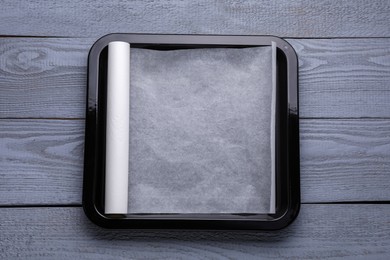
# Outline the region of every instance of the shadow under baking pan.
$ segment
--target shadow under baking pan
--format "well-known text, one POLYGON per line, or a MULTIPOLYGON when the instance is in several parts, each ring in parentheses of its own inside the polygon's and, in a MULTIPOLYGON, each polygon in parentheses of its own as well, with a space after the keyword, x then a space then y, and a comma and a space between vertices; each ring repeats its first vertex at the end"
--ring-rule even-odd
POLYGON ((152 38, 135 40, 118 35, 112 39, 107 39, 99 46, 97 54, 90 53, 85 168, 83 205, 90 218, 100 225, 110 227, 152 228, 265 229, 279 228, 291 222, 298 212, 299 204, 299 165, 296 85, 294 94, 289 93, 288 82, 288 63, 286 54, 280 48, 285 42, 273 37, 243 44, 234 43, 221 39, 214 44, 204 38, 204 45, 190 37, 188 42, 171 43, 152 38), (130 44, 128 77, 128 131, 108 133, 110 128, 116 128, 121 119, 108 113, 117 102, 109 100, 109 92, 114 90, 110 77, 118 77, 109 68, 115 54, 111 43, 119 40, 130 44), (126 140, 128 149, 127 175, 122 175, 123 181, 114 175, 117 182, 126 183, 126 194, 114 185, 108 185, 107 175, 112 174, 107 167, 112 158, 119 157, 111 151, 107 157, 107 148, 113 140, 126 140), (107 196, 111 196, 111 201, 126 201, 126 208, 120 212, 107 212, 107 196), (93 214, 88 206, 93 206, 93 214))

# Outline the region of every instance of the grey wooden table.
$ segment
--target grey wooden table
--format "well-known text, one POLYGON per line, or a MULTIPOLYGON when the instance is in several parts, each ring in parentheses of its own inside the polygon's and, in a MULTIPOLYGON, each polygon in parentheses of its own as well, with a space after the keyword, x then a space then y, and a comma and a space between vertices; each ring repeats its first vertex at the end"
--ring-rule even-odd
POLYGON ((152 0, 134 1, 28 1, 1 0, 0 11, 0 257, 7 259, 16 257, 57 259, 142 258, 276 258, 330 258, 337 257, 390 259, 390 0, 296 1, 156 1, 152 0), (284 38, 292 44, 299 56, 300 98, 300 124, 302 207, 298 219, 287 229, 275 232, 182 231, 128 231, 106 230, 97 227, 86 218, 81 207, 86 69, 88 51, 92 43, 101 36, 112 32, 150 33, 276 35, 284 38))

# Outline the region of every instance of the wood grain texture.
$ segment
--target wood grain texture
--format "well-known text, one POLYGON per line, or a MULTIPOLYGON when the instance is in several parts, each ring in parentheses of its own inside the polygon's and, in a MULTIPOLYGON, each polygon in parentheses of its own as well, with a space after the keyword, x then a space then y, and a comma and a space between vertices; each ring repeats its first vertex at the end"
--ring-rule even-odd
POLYGON ((259 232, 199 231, 165 231, 109 230, 100 228, 89 222, 85 216, 81 208, 0 208, 0 255, 6 259, 17 257, 47 259, 152 259, 247 259, 274 258, 301 259, 346 257, 352 259, 388 259, 390 255, 390 205, 366 205, 302 205, 300 214, 295 222, 286 229, 273 232, 259 232))
POLYGON ((390 117, 390 39, 356 39, 352 40, 340 39, 319 40, 315 39, 298 40, 290 39, 289 41, 297 52, 299 60, 299 92, 301 117, 333 117, 337 118, 344 117, 390 117))
MULTIPOLYGON (((302 118, 308 117, 312 118, 367 117, 390 118, 390 39, 312 39, 290 39, 289 41, 297 51, 300 64, 299 72, 300 82, 300 114, 302 118)), ((0 118, 83 118, 85 113, 86 70, 88 50, 95 39, 0 38, 0 118)))
POLYGON ((88 40, 72 39, 58 39, 0 38, 0 117, 84 117, 85 102, 86 96, 87 62, 88 50, 93 42, 88 40))
POLYGON ((81 202, 81 194, 83 166, 84 124, 84 120, 77 121, 47 120, 0 120, 0 195, 2 204, 69 204, 81 202))
POLYGON ((380 201, 390 200, 390 120, 300 120, 301 161, 301 172, 302 200, 309 202, 363 201, 380 201))
POLYGON ((210 34, 244 34, 279 35, 286 37, 390 37, 390 4, 388 0, 348 0, 338 1, 336 5, 331 1, 312 1, 308 0, 288 1, 279 0, 275 1, 258 0, 244 1, 210 1, 206 0, 198 1, 182 1, 178 0, 170 1, 141 0, 135 1, 85 1, 69 0, 60 2, 35 1, 21 2, 9 0, 3 0, 0 15, 2 19, 0 26, 0 32, 5 35, 16 35, 97 37, 114 32, 210 34))
MULTIPOLYGON (((307 120, 301 120, 301 185, 303 202, 379 201, 390 200, 390 171, 390 120, 307 120)), ((82 179, 83 167, 84 121, 80 120, 0 120, 0 205, 16 205, 81 204, 82 179)))

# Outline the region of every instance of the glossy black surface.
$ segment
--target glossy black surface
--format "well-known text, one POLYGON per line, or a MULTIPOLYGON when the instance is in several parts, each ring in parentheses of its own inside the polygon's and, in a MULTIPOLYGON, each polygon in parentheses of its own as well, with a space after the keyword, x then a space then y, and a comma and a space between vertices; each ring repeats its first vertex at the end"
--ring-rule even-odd
POLYGON ((98 40, 90 50, 88 64, 88 81, 84 168, 83 205, 86 215, 95 223, 101 226, 111 228, 137 228, 170 229, 174 228, 189 229, 220 229, 271 230, 283 228, 292 222, 298 214, 300 205, 299 152, 298 92, 297 59, 295 52, 289 44, 280 38, 269 36, 222 36, 188 35, 156 35, 134 34, 110 34, 98 40), (138 47, 163 50, 165 49, 219 47, 243 48, 253 46, 267 46, 275 42, 277 46, 277 101, 275 134, 276 138, 276 214, 142 214, 108 215, 103 214, 104 210, 105 129, 106 76, 107 46, 110 41, 123 41, 128 42, 134 47, 138 47))

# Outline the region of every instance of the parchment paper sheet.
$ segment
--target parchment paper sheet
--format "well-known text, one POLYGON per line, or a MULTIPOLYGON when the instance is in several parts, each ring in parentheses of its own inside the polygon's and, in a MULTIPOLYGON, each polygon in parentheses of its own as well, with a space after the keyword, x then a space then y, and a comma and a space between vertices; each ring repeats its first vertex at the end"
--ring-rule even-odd
POLYGON ((130 130, 129 213, 268 213, 270 209, 271 185, 271 147, 270 142, 271 128, 272 84, 272 51, 270 46, 249 48, 212 48, 164 51, 131 48, 130 85, 130 130))

